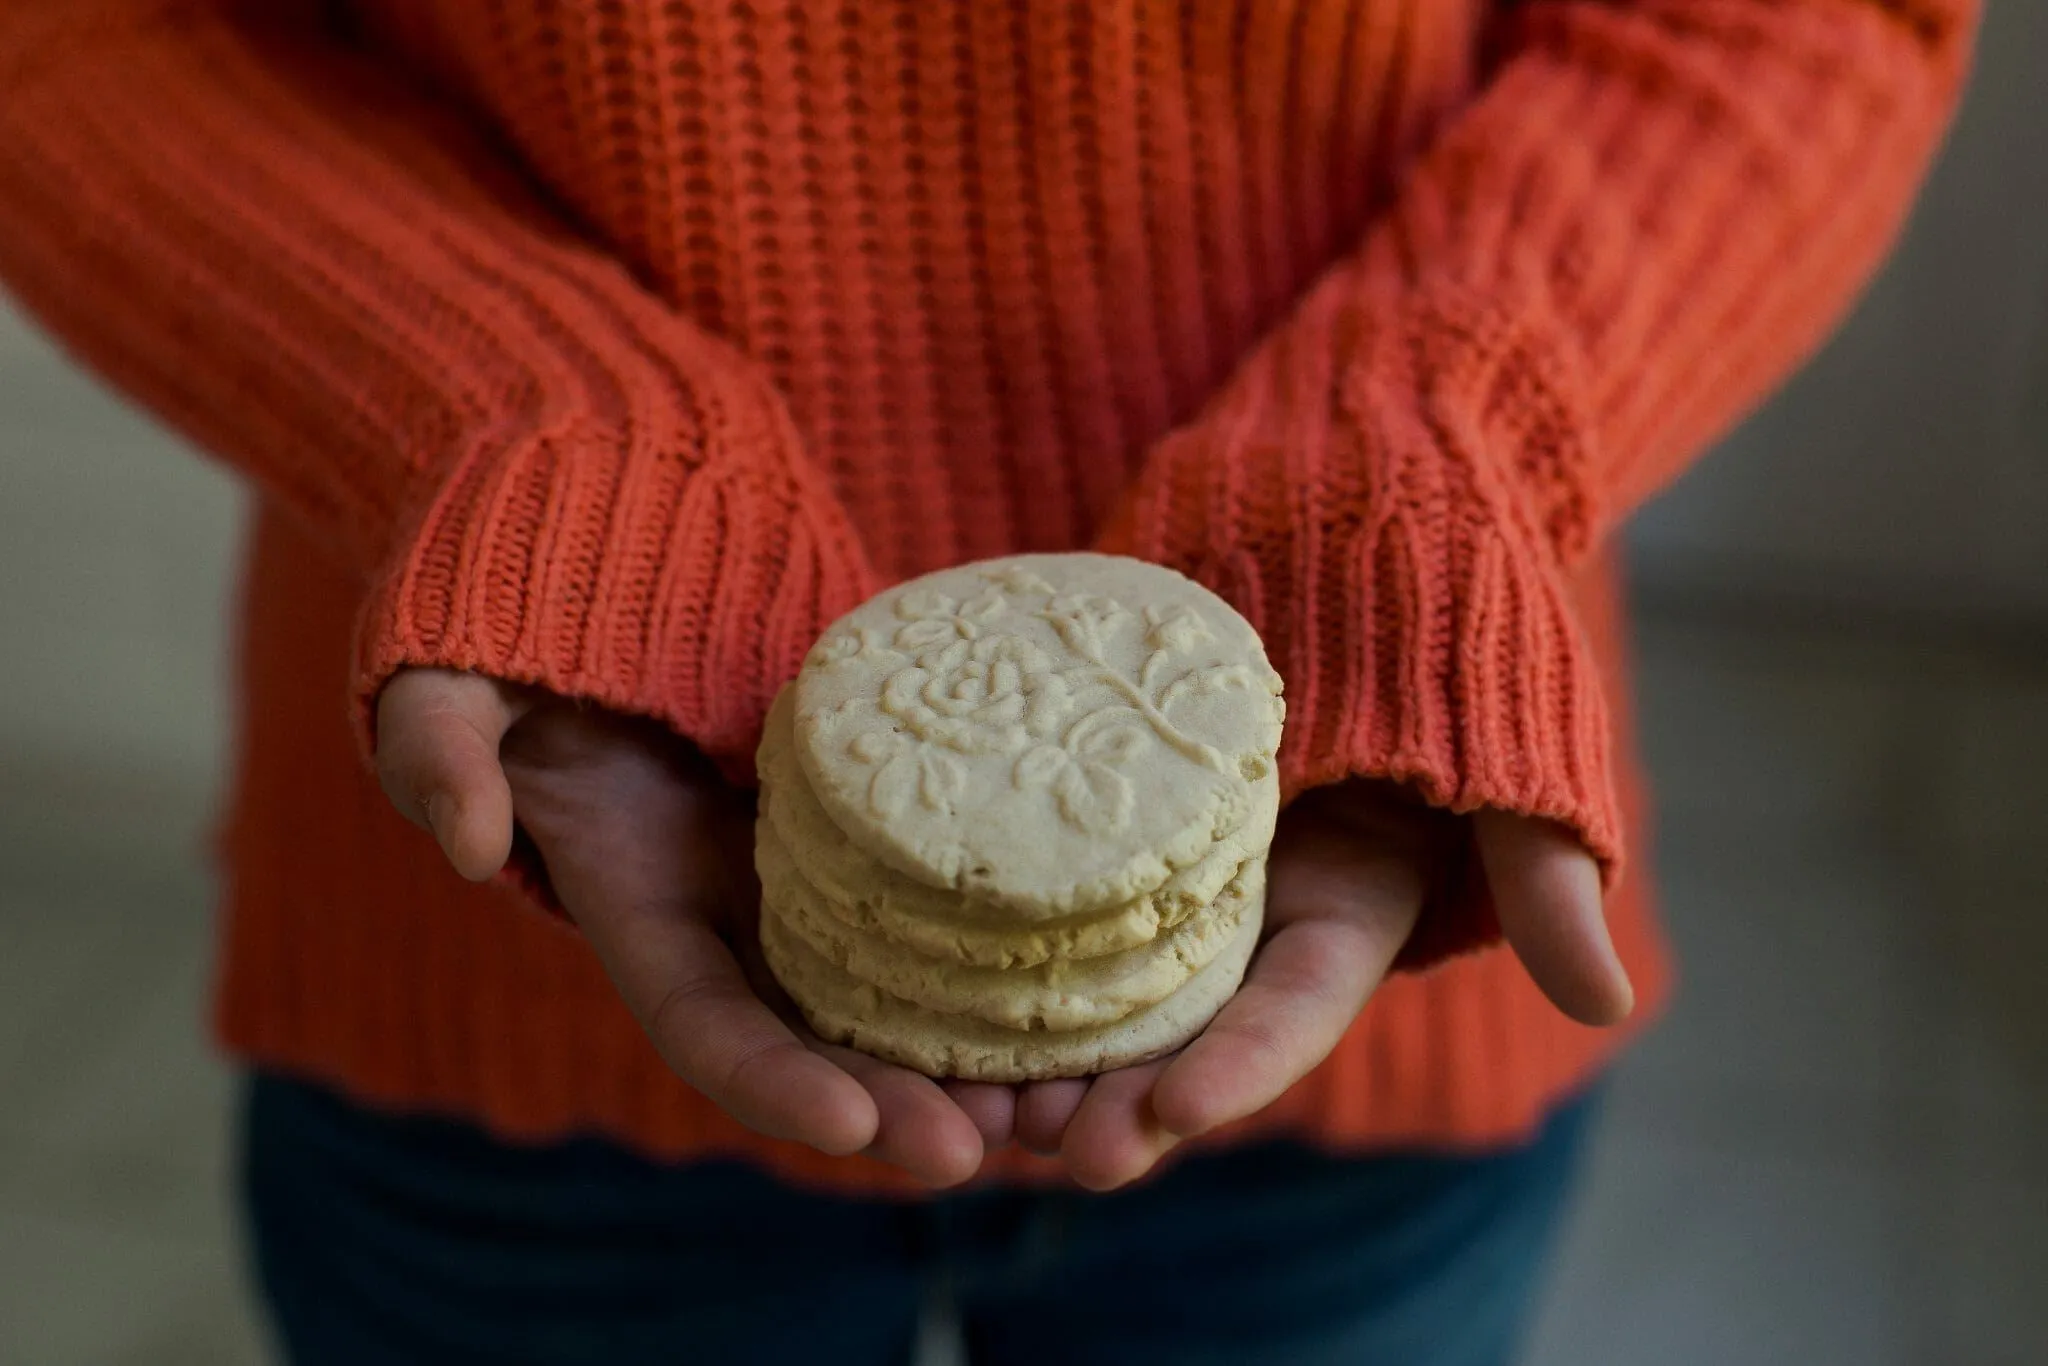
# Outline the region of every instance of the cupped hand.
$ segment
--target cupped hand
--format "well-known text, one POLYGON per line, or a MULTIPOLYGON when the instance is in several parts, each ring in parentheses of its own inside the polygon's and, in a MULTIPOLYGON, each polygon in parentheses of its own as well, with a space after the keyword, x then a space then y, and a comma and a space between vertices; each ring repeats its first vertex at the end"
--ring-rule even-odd
POLYGON ((1413 931, 1427 889, 1457 844, 1459 820, 1469 820, 1505 938, 1539 988, 1569 1017, 1594 1026, 1618 1022, 1633 1008, 1632 989, 1605 927, 1597 865, 1566 829, 1551 823, 1487 810, 1463 818, 1419 805, 1390 785, 1354 782, 1310 793, 1283 813, 1269 864, 1266 936, 1239 991, 1200 1036, 1169 1058, 1087 1079, 1041 1083, 1024 1088, 1016 1100, 1014 1134, 1027 1148, 1058 1155, 1077 1183, 1104 1190, 1139 1178, 1176 1144, 1257 1112, 1328 1056, 1376 988, 1413 931))
POLYGON ((747 1127, 835 1154, 866 1152, 937 1186, 959 1183, 978 1170, 984 1151, 1009 1141, 1014 1105, 1009 1088, 936 1084, 921 1075, 815 1039, 791 1010, 758 960, 750 799, 727 784, 687 743, 655 723, 472 674, 416 668, 395 676, 379 698, 377 762, 383 788, 402 814, 431 831, 456 871, 479 882, 500 872, 520 831, 530 840, 563 907, 591 945, 626 1003, 672 1070, 747 1127))

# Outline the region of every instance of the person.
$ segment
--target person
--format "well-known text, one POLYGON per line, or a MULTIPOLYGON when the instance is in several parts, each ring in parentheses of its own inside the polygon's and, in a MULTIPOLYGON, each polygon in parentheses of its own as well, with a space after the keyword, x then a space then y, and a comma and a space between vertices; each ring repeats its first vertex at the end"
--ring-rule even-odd
POLYGON ((240 622, 237 776, 218 846, 225 886, 217 1030, 250 1075, 243 1155, 255 1258, 283 1347, 295 1363, 905 1360, 928 1296, 950 1296, 976 1362, 1501 1362, 1513 1351, 1607 1063, 1666 997, 1669 977, 1643 877, 1612 530, 1816 346, 1893 241, 1960 95, 1977 14, 1969 0, 1303 0, 1302 4, 356 0, 14 0, 0 15, 0 278, 83 361, 248 477, 257 493, 240 622), (1016 1088, 939 1083, 808 1037, 750 956, 750 758, 768 701, 831 620, 895 580, 1010 551, 1087 548, 1157 560, 1216 588, 1261 630, 1290 704, 1268 936, 1238 997, 1177 1057, 1096 1077, 1016 1088))

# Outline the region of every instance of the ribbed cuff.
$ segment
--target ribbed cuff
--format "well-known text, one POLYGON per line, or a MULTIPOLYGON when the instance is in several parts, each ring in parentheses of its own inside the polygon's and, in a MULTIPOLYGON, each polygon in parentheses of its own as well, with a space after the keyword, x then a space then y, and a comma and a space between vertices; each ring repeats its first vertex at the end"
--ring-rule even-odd
MULTIPOLYGON (((714 431, 632 435, 593 425, 526 440, 493 457, 467 460, 440 490, 407 548, 378 583, 360 622, 354 694, 364 753, 374 753, 376 699, 384 683, 406 666, 469 670, 661 721, 699 747, 737 784, 750 784, 761 722, 771 699, 827 625, 875 591, 872 576, 844 514, 817 477, 794 462, 794 434, 785 417, 732 404, 714 413, 714 431)), ((533 890, 533 869, 514 869, 514 880, 533 890)))
MULTIPOLYGON (((1368 642, 1356 667, 1328 680, 1322 714, 1291 753, 1283 754, 1283 772, 1299 789, 1361 776, 1390 779, 1407 785, 1431 805, 1463 814, 1489 808, 1556 821, 1571 829, 1602 866, 1603 884, 1611 889, 1621 873, 1621 827, 1610 767, 1610 727, 1599 673, 1573 607, 1550 565, 1493 528, 1474 528, 1469 546, 1429 545, 1425 531, 1398 514, 1388 519, 1376 545, 1361 546, 1346 566, 1341 618, 1319 629, 1340 632, 1344 622, 1367 622, 1368 642)), ((1433 892, 1396 967, 1420 968, 1494 942, 1500 933, 1487 883, 1468 840, 1459 860, 1433 892)))
MULTIPOLYGON (((1610 725, 1596 661, 1578 620, 1555 533, 1585 526, 1585 509, 1553 480, 1529 478, 1539 443, 1554 441, 1550 409, 1531 398, 1510 407, 1539 423, 1502 423, 1501 383, 1516 379, 1526 355, 1474 345, 1485 339, 1433 317, 1416 330, 1383 326, 1376 341, 1359 345, 1328 409, 1303 399, 1303 374, 1287 362, 1317 350, 1269 351, 1245 371, 1243 386, 1154 452, 1143 482, 1099 541, 1099 548, 1168 564, 1202 581, 1241 609, 1259 630, 1286 684, 1289 717, 1280 760, 1285 794, 1357 778, 1399 781, 1432 805, 1463 814, 1489 808, 1562 822, 1597 859, 1610 890, 1620 875, 1623 847, 1610 759, 1610 725)), ((1420 968, 1497 941, 1500 932, 1483 874, 1469 851, 1434 890, 1398 967, 1420 968)), ((1310 305, 1302 331, 1322 323, 1310 305)))

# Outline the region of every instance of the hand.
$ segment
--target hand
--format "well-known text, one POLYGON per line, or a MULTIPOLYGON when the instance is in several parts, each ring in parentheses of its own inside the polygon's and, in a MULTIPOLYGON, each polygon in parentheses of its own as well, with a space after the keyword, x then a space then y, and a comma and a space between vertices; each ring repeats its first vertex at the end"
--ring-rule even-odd
MULTIPOLYGON (((1039 1083, 1020 1092, 1013 1127, 1019 1141, 1039 1152, 1057 1152, 1080 1185, 1105 1190, 1139 1178, 1176 1144, 1256 1112, 1277 1098, 1331 1052, 1378 985, 1413 930, 1427 887, 1455 847, 1459 818, 1418 805, 1387 785, 1357 782, 1310 793, 1283 813, 1269 867, 1266 937, 1240 990, 1201 1035, 1173 1057, 1087 1079, 1039 1083)), ((1633 992, 1605 928, 1597 865, 1563 827, 1498 812, 1478 812, 1468 819, 1506 938, 1539 988, 1569 1017, 1603 1026, 1624 1019, 1633 1006, 1633 992)))
POLYGON ((478 882, 496 875, 511 854, 516 822, 539 854, 553 889, 662 1056, 677 1074, 751 1129, 837 1154, 867 1152, 939 1187, 965 1180, 981 1165, 984 1131, 996 1146, 1008 1141, 1012 1108, 1009 1088, 958 1086, 945 1091, 924 1076, 815 1039, 791 1011, 781 1018, 765 1001, 783 999, 758 959, 751 800, 727 785, 689 745, 657 724, 471 674, 411 669, 392 679, 379 698, 377 761, 383 788, 402 814, 432 831, 455 870, 478 882))

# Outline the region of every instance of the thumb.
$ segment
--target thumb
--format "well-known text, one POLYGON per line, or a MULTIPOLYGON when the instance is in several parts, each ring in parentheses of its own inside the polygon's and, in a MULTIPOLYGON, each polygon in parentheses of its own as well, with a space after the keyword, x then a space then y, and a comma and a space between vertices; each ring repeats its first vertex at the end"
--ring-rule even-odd
POLYGON ((1587 1025, 1611 1025, 1627 1017, 1634 1005, 1633 989, 1614 947, 1605 921, 1598 865, 1567 829, 1554 823, 1487 809, 1473 814, 1476 841, 1504 935, 1539 988, 1568 1017, 1587 1025))
POLYGON ((506 732, 532 705, 510 686, 481 675, 434 669, 409 669, 397 675, 385 686, 378 700, 376 762, 381 786, 400 813, 433 833, 452 866, 465 877, 480 882, 497 874, 509 856, 513 832, 513 800, 499 757, 499 746, 506 732))

